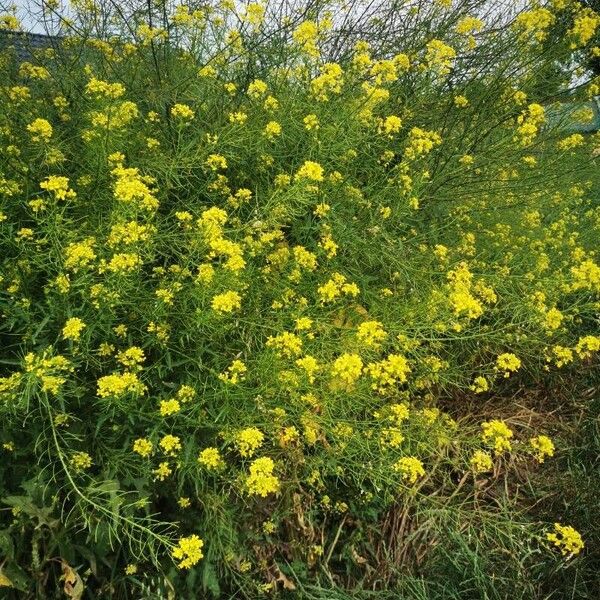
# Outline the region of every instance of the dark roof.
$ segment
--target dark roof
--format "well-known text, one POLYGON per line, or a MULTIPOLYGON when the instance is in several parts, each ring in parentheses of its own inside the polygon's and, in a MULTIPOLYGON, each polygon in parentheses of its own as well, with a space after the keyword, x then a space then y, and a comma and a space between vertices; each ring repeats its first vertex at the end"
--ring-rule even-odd
POLYGON ((9 48, 14 48, 18 61, 24 61, 32 59, 37 51, 55 47, 60 38, 56 36, 49 35, 16 31, 6 31, 0 30, 0 51, 9 48))

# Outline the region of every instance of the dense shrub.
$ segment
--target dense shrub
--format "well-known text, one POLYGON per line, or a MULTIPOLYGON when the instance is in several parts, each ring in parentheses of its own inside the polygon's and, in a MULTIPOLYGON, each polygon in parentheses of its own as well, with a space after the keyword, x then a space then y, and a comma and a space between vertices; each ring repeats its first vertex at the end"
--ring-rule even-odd
MULTIPOLYGON (((543 420, 533 426, 518 419, 468 416, 460 406, 498 396, 514 396, 575 375, 595 361, 600 273, 596 253, 600 220, 593 157, 599 137, 570 131, 557 104, 598 94, 600 82, 572 69, 599 51, 588 46, 600 18, 571 0, 500 9, 496 1, 387 2, 370 9, 325 2, 184 5, 77 2, 63 14, 56 2, 44 2, 43 20, 57 36, 52 47, 18 58, 24 37, 14 32, 1 58, 0 119, 0 380, 2 520, 0 576, 4 585, 41 597, 61 587, 72 597, 138 597, 238 593, 249 598, 297 589, 308 598, 319 594, 303 585, 377 590, 402 589, 411 597, 535 597, 538 574, 554 572, 580 551, 583 543, 566 514, 558 525, 514 510, 512 491, 556 451, 543 420), (445 590, 444 580, 461 581, 461 589, 445 590)), ((13 31, 19 24, 7 15, 3 25, 13 31)), ((578 119, 594 118, 589 108, 578 119)))

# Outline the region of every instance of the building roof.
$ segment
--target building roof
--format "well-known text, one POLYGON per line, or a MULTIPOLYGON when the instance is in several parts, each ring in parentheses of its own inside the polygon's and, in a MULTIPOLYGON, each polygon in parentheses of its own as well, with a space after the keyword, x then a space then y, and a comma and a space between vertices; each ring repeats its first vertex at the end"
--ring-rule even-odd
POLYGON ((37 51, 55 47, 60 38, 56 36, 16 31, 6 31, 0 30, 0 51, 9 48, 14 48, 17 60, 22 61, 26 61, 32 59, 37 51))

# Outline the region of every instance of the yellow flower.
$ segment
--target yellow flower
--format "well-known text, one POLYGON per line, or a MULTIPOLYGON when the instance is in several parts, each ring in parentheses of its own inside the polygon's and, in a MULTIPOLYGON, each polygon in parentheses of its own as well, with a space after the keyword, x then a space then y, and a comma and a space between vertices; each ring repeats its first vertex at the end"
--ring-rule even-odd
POLYGON ((470 460, 470 464, 474 472, 477 474, 491 471, 493 468, 493 463, 492 458, 489 453, 480 450, 476 450, 470 460))
POLYGON ((315 57, 319 57, 319 51, 317 46, 318 30, 317 24, 309 19, 301 23, 294 31, 292 35, 293 40, 310 56, 315 57))
POLYGON ((302 339, 298 336, 289 332, 284 332, 276 336, 271 336, 267 339, 266 346, 270 348, 274 348, 280 356, 284 356, 288 358, 299 355, 302 350, 302 339))
POLYGON ((343 71, 340 65, 336 63, 327 63, 322 66, 320 75, 314 78, 311 83, 311 91, 317 100, 322 101, 327 101, 331 93, 340 94, 342 90, 342 86, 344 81, 343 76, 343 71))
POLYGON ((318 163, 311 161, 305 161, 304 163, 296 173, 295 178, 297 180, 306 180, 320 182, 324 180, 324 171, 322 166, 318 163))
POLYGON ((584 543, 580 534, 572 526, 564 526, 559 523, 554 523, 554 532, 548 532, 546 535, 546 539, 554 544, 560 550, 563 555, 568 555, 573 556, 578 554, 584 547, 584 543))
POLYGON ((366 370, 371 378, 375 381, 371 387, 384 394, 388 388, 399 383, 406 383, 407 377, 411 370, 407 360, 404 356, 397 354, 390 354, 388 357, 381 361, 368 364, 366 370))
POLYGON ((248 96, 254 99, 259 99, 267 93, 268 87, 266 83, 261 80, 257 79, 249 84, 247 91, 248 96))
POLYGON ((513 436, 513 432, 503 421, 497 420, 492 420, 487 422, 482 423, 482 438, 483 442, 493 447, 496 453, 499 454, 505 451, 510 451, 512 447, 510 440, 513 436))
POLYGON ((172 470, 170 467, 168 462, 164 461, 159 464, 157 468, 152 471, 154 475, 157 480, 162 481, 172 474, 172 470))
POLYGON ((142 349, 136 346, 132 346, 126 350, 118 353, 117 360, 126 367, 133 368, 144 362, 145 358, 145 355, 142 349))
POLYGON ((579 134, 573 134, 561 140, 557 144, 557 148, 560 150, 567 151, 582 146, 584 143, 584 139, 583 135, 579 134))
POLYGON ((573 26, 568 33, 572 40, 571 47, 573 49, 585 46, 594 36, 600 24, 600 17, 595 11, 590 8, 585 8, 576 13, 573 26))
POLYGON ((505 353, 498 356, 496 360, 496 368, 499 370, 504 372, 504 377, 509 377, 511 373, 516 371, 521 367, 521 362, 519 358, 515 355, 511 353, 505 353))
POLYGON ((345 353, 338 357, 333 364, 331 370, 332 377, 339 379, 347 385, 352 385, 358 380, 362 372, 363 363, 360 357, 356 354, 351 354, 345 353))
POLYGON ((225 372, 218 375, 219 379, 225 382, 230 384, 235 385, 239 382, 245 380, 245 373, 247 372, 247 368, 243 362, 236 359, 232 363, 225 372))
POLYGON ((463 95, 458 95, 454 97, 454 105, 459 108, 464 108, 468 106, 469 104, 469 100, 463 95))
POLYGON ((69 188, 69 180, 67 177, 59 176, 48 176, 45 180, 40 183, 40 188, 52 193, 56 200, 61 200, 72 199, 76 197, 76 192, 69 188))
POLYGON ((212 309, 221 313, 229 313, 241 308, 241 297, 236 291, 229 291, 213 297, 211 304, 212 309))
POLYGON ((153 449, 153 445, 151 441, 146 438, 139 438, 134 441, 133 446, 133 451, 141 456, 145 458, 150 456, 153 449))
POLYGON ((91 457, 88 453, 84 452, 76 452, 71 455, 70 463, 73 468, 78 471, 82 471, 87 469, 91 467, 92 463, 91 457))
POLYGON ((224 462, 218 449, 214 447, 208 447, 200 452, 197 461, 202 465, 208 469, 217 469, 222 466, 223 466, 224 462))
POLYGON ((31 123, 27 125, 27 129, 32 135, 32 140, 35 142, 41 141, 48 142, 52 135, 53 129, 50 123, 46 119, 38 118, 31 123))
POLYGON ((315 130, 319 128, 319 121, 318 117, 314 114, 310 114, 306 116, 302 119, 306 129, 310 131, 311 130, 315 130))
POLYGON ((534 39, 540 42, 545 40, 549 29, 555 21, 555 17, 550 10, 540 7, 529 11, 525 11, 520 13, 515 20, 515 26, 520 32, 520 39, 526 40, 529 35, 532 35, 534 39))
POLYGON ((425 59, 427 66, 433 71, 435 71, 441 75, 444 75, 449 73, 456 57, 456 52, 454 49, 438 39, 434 39, 427 43, 425 59))
POLYGON ((167 400, 162 400, 160 403, 160 412, 161 416, 165 417, 176 413, 180 411, 181 407, 179 401, 176 399, 169 399, 167 400))
POLYGON ((403 479, 408 481, 408 483, 413 484, 421 477, 423 477, 426 473, 422 462, 417 457, 401 457, 392 467, 394 470, 400 473, 403 479))
POLYGON ((257 427, 251 427, 242 430, 237 433, 235 440, 235 444, 239 452, 242 457, 251 457, 262 444, 264 440, 264 435, 257 427))
POLYGON ((358 327, 357 334, 357 339, 368 346, 375 348, 379 347, 382 341, 386 338, 387 334, 383 328, 383 325, 377 321, 365 321, 358 327))
POLYGON ((141 382, 136 374, 128 372, 120 374, 114 374, 101 377, 97 383, 97 393, 99 397, 113 397, 118 398, 128 393, 142 394, 146 389, 146 386, 141 382))
POLYGON ((180 538, 178 544, 172 551, 173 558, 179 561, 177 567, 181 569, 186 569, 191 567, 198 563, 203 557, 202 549, 205 543, 195 534, 187 537, 180 538))
POLYGON ((270 121, 265 127, 264 133, 267 138, 271 140, 280 135, 281 135, 282 129, 281 125, 275 121, 270 121))
POLYGON ((267 457, 263 457, 257 459, 252 462, 249 468, 250 473, 246 480, 246 484, 249 494, 254 495, 258 495, 265 497, 270 493, 274 493, 278 491, 280 486, 279 480, 273 473, 274 467, 274 463, 272 459, 267 457))
POLYGON ((74 317, 69 319, 68 319, 65 325, 62 330, 63 337, 70 340, 79 341, 81 333, 86 326, 84 322, 79 318, 74 317))
POLYGON ((534 456, 539 463, 543 463, 546 457, 552 457, 554 454, 555 448, 551 439, 543 434, 530 439, 529 442, 533 452, 534 456))
POLYGON ((181 450, 182 446, 181 445, 180 438, 171 434, 167 434, 159 441, 159 445, 167 455, 175 456, 177 452, 181 450))
POLYGON ((481 376, 474 377, 473 383, 469 388, 476 393, 483 393, 489 389, 489 384, 485 377, 481 376))
POLYGON ((213 171, 224 170, 227 168, 227 162, 226 158, 221 155, 217 154, 210 154, 204 163, 207 167, 213 171))
POLYGON ((315 375, 320 368, 317 360, 313 356, 307 355, 306 357, 300 358, 296 360, 296 365, 303 369, 306 373, 310 383, 313 383, 315 379, 315 375))
POLYGON ((111 83, 92 77, 86 85, 85 91, 89 95, 99 97, 103 97, 111 99, 116 99, 124 95, 125 91, 125 87, 120 83, 111 83))
POLYGON ((455 27, 456 32, 459 34, 464 35, 483 30, 484 22, 477 18, 470 16, 466 16, 459 20, 455 27))

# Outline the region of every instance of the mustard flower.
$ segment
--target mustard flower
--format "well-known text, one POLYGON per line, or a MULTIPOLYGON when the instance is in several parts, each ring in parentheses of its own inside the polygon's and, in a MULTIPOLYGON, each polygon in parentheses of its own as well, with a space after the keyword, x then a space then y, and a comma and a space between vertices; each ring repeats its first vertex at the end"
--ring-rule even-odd
POLYGON ((546 539, 554 544, 560 550, 563 555, 575 556, 584 548, 584 543, 581 534, 572 527, 563 525, 559 523, 554 523, 554 531, 546 533, 546 539))
POLYGON ((224 462, 219 451, 216 447, 208 447, 200 452, 197 460, 201 465, 210 470, 213 469, 217 469, 223 466, 224 462))
POLYGON ((182 446, 181 445, 180 438, 171 434, 167 434, 159 441, 159 445, 165 453, 165 454, 173 456, 177 454, 177 452, 181 450, 182 446))
POLYGON ((221 313, 229 313, 241 308, 241 296, 236 291, 229 291, 213 297, 211 304, 212 309, 221 313))
POLYGON ((92 460, 90 455, 86 452, 76 452, 71 455, 70 463, 73 468, 78 471, 86 470, 90 468, 92 464, 92 460))
POLYGON ((63 338, 74 341, 79 341, 81 333, 86 326, 82 319, 75 317, 73 317, 68 319, 62 330, 63 338))
POLYGON ((53 130, 52 125, 45 119, 41 118, 37 118, 31 123, 27 125, 27 129, 32 135, 32 140, 35 142, 43 141, 44 142, 48 142, 52 136, 53 130))
POLYGON ((133 446, 133 451, 141 456, 145 458, 149 457, 153 449, 153 445, 151 441, 146 438, 139 438, 134 441, 133 446))
POLYGON ((423 477, 426 473, 422 462, 416 457, 409 456, 400 458, 393 466, 393 469, 401 474, 402 479, 406 480, 408 483, 413 484, 421 477, 423 477))
POLYGON ((493 447, 496 453, 499 454, 505 451, 510 451, 512 447, 510 440, 513 436, 513 432, 503 421, 497 420, 492 420, 487 422, 482 423, 482 438, 483 442, 493 447))
POLYGON ((262 446, 264 439, 264 435, 257 427, 251 427, 239 431, 236 436, 234 441, 239 453, 243 457, 250 457, 254 454, 256 450, 262 446))
POLYGON ((246 480, 247 489, 249 494, 266 497, 268 494, 278 492, 280 485, 279 479, 273 473, 275 465, 272 459, 267 457, 254 459, 249 468, 250 472, 246 480))
POLYGON ((178 561, 177 566, 180 569, 187 569, 197 564, 203 557, 202 549, 205 543, 196 534, 186 537, 180 538, 177 545, 172 551, 172 557, 178 561))
POLYGON ((363 363, 360 357, 356 354, 345 353, 338 357, 334 362, 331 369, 331 375, 335 378, 339 379, 347 385, 352 385, 358 380, 362 372, 363 363))
POLYGON ((546 457, 550 457, 554 456, 555 447, 551 439, 543 434, 530 439, 529 442, 534 456, 539 463, 543 463, 546 457))

